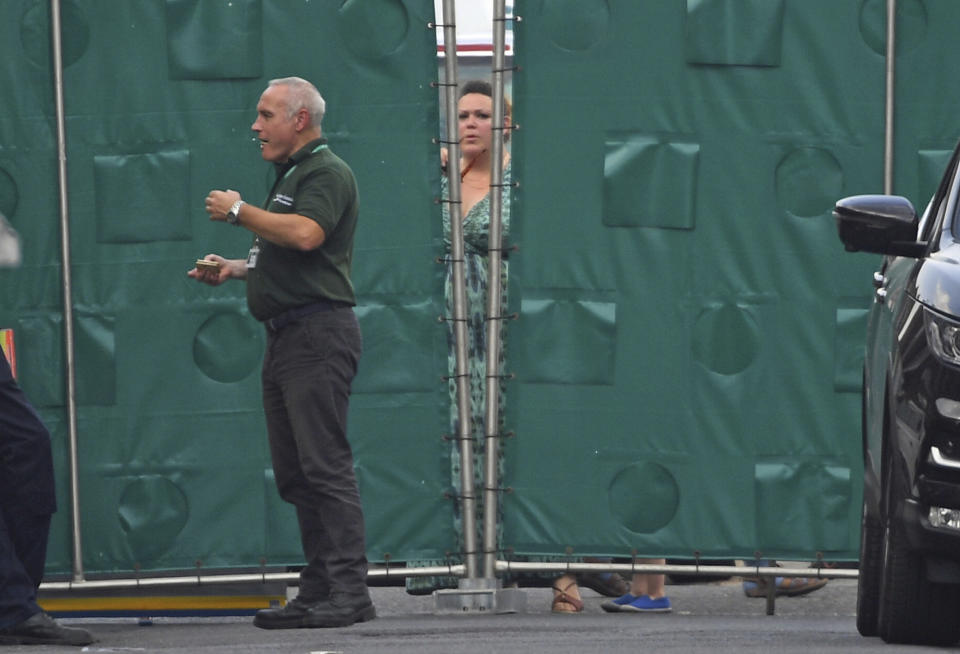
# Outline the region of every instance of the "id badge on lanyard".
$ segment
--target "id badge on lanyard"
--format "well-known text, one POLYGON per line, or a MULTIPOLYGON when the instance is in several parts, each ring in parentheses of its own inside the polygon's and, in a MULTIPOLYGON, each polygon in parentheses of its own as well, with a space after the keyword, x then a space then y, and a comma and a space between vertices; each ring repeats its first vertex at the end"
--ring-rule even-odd
MULTIPOLYGON (((248 270, 256 268, 257 262, 260 252, 259 237, 257 237, 253 245, 249 251, 245 266, 248 270)), ((281 181, 290 176, 296 168, 298 164, 294 164, 283 176, 277 179, 271 192, 272 195, 281 181)), ((328 145, 324 143, 317 146, 309 153, 312 155, 322 150, 327 149, 328 145)))
POLYGON ((259 239, 257 239, 249 251, 248 256, 246 262, 246 266, 247 270, 256 268, 258 258, 260 253, 259 239))

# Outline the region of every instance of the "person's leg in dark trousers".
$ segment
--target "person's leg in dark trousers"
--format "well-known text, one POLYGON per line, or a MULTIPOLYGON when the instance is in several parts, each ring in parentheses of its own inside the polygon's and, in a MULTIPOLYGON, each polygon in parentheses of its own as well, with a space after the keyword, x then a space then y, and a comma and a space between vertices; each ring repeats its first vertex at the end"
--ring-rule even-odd
POLYGON ((5 357, 0 353, 0 645, 88 645, 96 640, 87 630, 61 626, 36 603, 47 555, 47 543, 50 533, 50 518, 57 509, 56 495, 53 478, 53 457, 50 445, 50 434, 13 377, 5 357))
POLYGON ((0 353, 0 644, 56 644, 80 646, 96 641, 86 630, 61 626, 43 611, 37 603, 37 593, 43 576, 51 517, 56 508, 52 453, 49 433, 13 377, 7 359, 0 353))
POLYGON ((332 597, 367 598, 365 540, 363 516, 346 428, 350 388, 363 347, 355 314, 349 308, 314 314, 269 335, 263 373, 263 391, 268 433, 276 482, 281 497, 296 506, 307 565, 301 574, 300 596, 305 600, 313 601, 328 593, 332 597))
POLYGON ((19 623, 42 610, 37 603, 37 591, 42 578, 51 516, 47 514, 38 514, 23 507, 4 506, 0 512, 0 595, 0 629, 19 623))
POLYGON ((36 603, 36 593, 43 576, 51 515, 56 509, 52 457, 49 433, 13 377, 7 359, 0 353, 0 629, 22 621, 41 610, 36 603))

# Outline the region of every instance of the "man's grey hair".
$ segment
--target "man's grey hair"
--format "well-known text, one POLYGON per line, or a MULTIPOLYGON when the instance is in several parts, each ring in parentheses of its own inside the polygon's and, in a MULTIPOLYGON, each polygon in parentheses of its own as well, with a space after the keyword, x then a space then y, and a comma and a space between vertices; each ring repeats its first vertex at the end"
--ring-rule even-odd
POLYGON ((305 79, 298 77, 288 77, 270 80, 268 87, 280 85, 287 86, 290 91, 286 117, 291 118, 302 109, 306 109, 311 117, 311 123, 315 126, 320 126, 325 112, 325 101, 315 86, 305 79))

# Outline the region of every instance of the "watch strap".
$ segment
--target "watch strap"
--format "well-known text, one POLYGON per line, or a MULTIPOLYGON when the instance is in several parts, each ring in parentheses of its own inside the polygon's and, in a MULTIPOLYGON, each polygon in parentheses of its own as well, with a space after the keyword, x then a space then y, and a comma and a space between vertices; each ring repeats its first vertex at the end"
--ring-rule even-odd
POLYGON ((234 225, 239 225, 239 211, 242 205, 246 203, 242 200, 237 200, 230 209, 227 214, 227 221, 234 225))

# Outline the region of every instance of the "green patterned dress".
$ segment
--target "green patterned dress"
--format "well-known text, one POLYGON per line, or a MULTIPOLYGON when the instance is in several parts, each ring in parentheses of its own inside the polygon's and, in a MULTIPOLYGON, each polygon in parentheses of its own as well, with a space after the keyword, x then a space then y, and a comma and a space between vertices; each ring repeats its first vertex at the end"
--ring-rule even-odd
MULTIPOLYGON (((473 451, 474 484, 477 493, 482 495, 484 464, 486 369, 486 310, 489 264, 489 232, 491 201, 489 192, 463 218, 465 302, 470 405, 470 432, 475 440, 473 451)), ((447 320, 450 435, 454 438, 459 432, 454 331, 454 322, 447 320)), ((407 578, 407 590, 412 593, 427 593, 439 587, 457 587, 457 577, 439 578, 407 578)), ((508 163, 503 175, 501 220, 502 242, 508 243, 510 216, 510 190, 511 168, 508 163)), ((458 441, 451 439, 451 485, 459 496, 461 488, 461 465, 458 441)), ((446 316, 453 317, 453 265, 448 261, 446 268, 444 290, 446 316)), ((451 250, 449 205, 445 201, 442 205, 442 220, 445 253, 449 260, 451 250)), ((500 279, 503 308, 507 305, 508 260, 502 256, 500 279)), ((463 532, 460 505, 460 501, 455 502, 454 519, 459 549, 463 550, 463 532)), ((483 509, 481 496, 477 504, 478 547, 482 546, 483 509)), ((501 375, 504 371, 505 329, 501 320, 500 346, 498 356, 501 375)), ((501 381, 499 392, 499 431, 503 434, 504 385, 501 381)), ((449 180, 443 176, 441 183, 441 198, 449 198, 449 180)), ((503 471, 501 455, 499 464, 501 479, 503 471)), ((478 561, 482 561, 482 553, 478 553, 478 561)))
MULTIPOLYGON (((489 234, 491 199, 489 192, 463 216, 465 308, 467 330, 467 362, 469 374, 470 402, 470 432, 475 439, 473 468, 475 473, 474 485, 479 493, 483 487, 485 419, 487 322, 486 317, 489 274, 489 234)), ((451 436, 459 433, 459 416, 457 404, 456 363, 453 321, 448 321, 448 362, 451 436)), ((509 189, 511 170, 509 163, 503 173, 501 221, 502 242, 506 244, 509 236, 510 210, 510 196, 509 189)), ((453 440, 454 446, 451 456, 451 472, 453 487, 459 491, 461 484, 461 466, 458 444, 453 440)), ((448 263, 445 278, 444 296, 447 315, 453 316, 453 290, 452 265, 448 263)), ((445 251, 451 252, 449 204, 444 203, 442 215, 445 251)), ((503 308, 507 306, 507 282, 509 263, 504 255, 501 260, 500 278, 503 308)), ((501 381, 499 392, 498 434, 504 432, 505 387, 501 381)), ((498 356, 500 374, 504 374, 505 321, 500 321, 501 326, 498 356)), ((458 535, 463 535, 458 502, 458 508, 455 512, 455 524, 458 535)), ((483 524, 483 508, 478 501, 477 525, 483 524)), ((448 183, 444 177, 441 188, 443 197, 447 197, 448 183)), ((501 456, 500 477, 503 473, 501 456)), ((478 533, 478 539, 482 539, 482 533, 478 533)))

